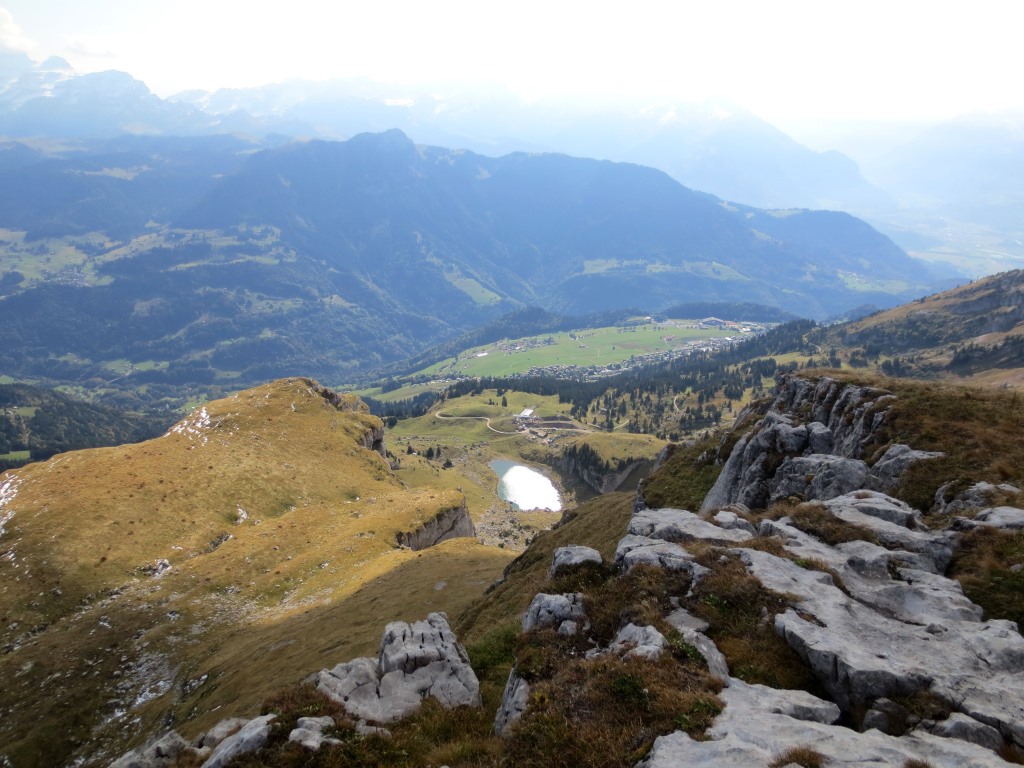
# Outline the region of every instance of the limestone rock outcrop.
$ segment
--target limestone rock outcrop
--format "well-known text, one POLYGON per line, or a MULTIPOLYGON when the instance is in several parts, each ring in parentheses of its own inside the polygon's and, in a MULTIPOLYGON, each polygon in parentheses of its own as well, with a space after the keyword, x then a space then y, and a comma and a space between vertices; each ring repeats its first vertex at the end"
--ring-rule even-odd
POLYGON ((832 723, 831 718, 838 715, 835 705, 799 691, 784 691, 749 685, 733 679, 720 695, 726 707, 709 730, 707 741, 696 741, 681 731, 657 738, 649 755, 636 768, 675 768, 679 766, 717 768, 748 768, 776 764, 788 749, 797 746, 816 752, 831 764, 864 768, 880 766, 902 766, 912 760, 925 761, 936 768, 993 768, 1007 764, 989 749, 964 740, 943 737, 920 730, 897 738, 872 729, 862 733, 832 723))
POLYGON ((413 531, 399 532, 396 536, 398 546, 404 546, 416 551, 428 548, 450 539, 476 536, 475 528, 464 501, 461 505, 442 510, 413 531))
MULTIPOLYGON (((783 378, 763 416, 735 445, 716 482, 701 506, 701 512, 716 510, 737 502, 752 508, 764 508, 779 500, 795 497, 805 500, 825 500, 861 489, 889 491, 897 484, 904 471, 915 462, 937 457, 936 453, 921 451, 902 444, 892 445, 870 468, 865 461, 864 450, 885 422, 887 411, 896 398, 890 393, 880 389, 846 384, 827 378, 811 381, 792 375, 783 378)), ((738 420, 739 424, 753 417, 754 412, 744 412, 738 420)))
POLYGON ((450 628, 445 613, 431 613, 425 621, 389 623, 385 629, 377 658, 360 658, 317 673, 312 680, 319 690, 342 705, 353 717, 363 721, 386 723, 394 722, 417 710, 425 697, 433 697, 446 707, 480 706, 479 684, 465 651, 450 628))
POLYGON ((635 473, 651 467, 653 462, 642 459, 635 459, 611 469, 606 469, 598 464, 582 461, 574 454, 563 454, 557 461, 557 467, 563 475, 577 478, 598 494, 610 493, 620 489, 627 480, 635 473))

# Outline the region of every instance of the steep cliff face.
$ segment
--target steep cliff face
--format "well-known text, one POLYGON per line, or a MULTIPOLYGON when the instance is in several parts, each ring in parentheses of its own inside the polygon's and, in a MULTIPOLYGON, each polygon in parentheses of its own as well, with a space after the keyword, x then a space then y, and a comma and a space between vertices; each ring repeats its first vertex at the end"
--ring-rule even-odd
POLYGON ((397 533, 396 538, 399 546, 404 546, 416 551, 428 548, 448 539, 467 537, 474 537, 477 533, 464 501, 460 506, 448 508, 441 511, 417 528, 411 531, 397 533))
POLYGON ((578 479, 598 494, 610 493, 619 490, 628 479, 636 472, 650 469, 652 462, 639 459, 629 462, 622 467, 609 470, 590 465, 575 456, 563 455, 558 461, 556 466, 564 474, 578 479))
MULTIPOLYGON (((781 499, 796 497, 800 500, 829 499, 859 489, 889 491, 896 485, 902 472, 912 463, 939 456, 898 444, 889 445, 882 455, 865 457, 865 447, 876 442, 877 433, 885 423, 889 407, 896 401, 895 395, 883 389, 840 382, 826 377, 810 380, 790 375, 781 380, 767 409, 762 404, 763 415, 735 446, 701 509, 706 512, 737 502, 752 508, 763 508, 781 499)), ((742 413, 738 422, 749 421, 758 414, 752 410, 742 413)))

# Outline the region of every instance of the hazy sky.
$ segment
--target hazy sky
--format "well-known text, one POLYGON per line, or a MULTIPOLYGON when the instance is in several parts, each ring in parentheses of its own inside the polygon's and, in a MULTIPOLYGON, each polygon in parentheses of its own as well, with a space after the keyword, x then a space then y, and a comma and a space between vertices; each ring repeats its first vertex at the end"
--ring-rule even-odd
POLYGON ((394 82, 492 82, 506 85, 526 98, 564 94, 590 100, 634 99, 700 101, 715 97, 742 106, 779 125, 809 119, 943 118, 970 111, 1024 108, 1024 90, 1017 81, 1024 68, 1017 0, 870 0, 617 2, 386 0, 315 2, 305 0, 0 0, 0 47, 25 51, 37 61, 54 54, 65 57, 80 72, 117 68, 131 73, 163 97, 185 89, 256 85, 293 78, 323 79, 353 75, 394 82))

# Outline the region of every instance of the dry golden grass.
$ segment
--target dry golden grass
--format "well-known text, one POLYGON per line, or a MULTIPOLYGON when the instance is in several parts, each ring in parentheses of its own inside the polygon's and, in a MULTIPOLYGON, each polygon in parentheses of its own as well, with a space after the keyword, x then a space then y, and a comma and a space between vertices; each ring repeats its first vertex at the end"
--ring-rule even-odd
POLYGON ((207 405, 204 427, 193 416, 193 429, 140 444, 68 454, 19 470, 17 495, 3 511, 10 514, 1 545, 11 556, 0 559, 0 635, 7 651, 0 659, 0 740, 14 765, 65 764, 85 744, 110 756, 169 717, 199 731, 230 713, 252 713, 265 695, 314 671, 375 650, 385 621, 419 619, 432 609, 459 613, 500 575, 510 556, 470 540, 452 541, 426 552, 397 551, 395 534, 463 502, 456 488, 403 487, 382 457, 359 443, 379 421, 346 399, 336 409, 309 380, 289 378, 207 405), (157 579, 145 570, 164 558, 172 568, 157 579))
POLYGON ((684 601, 685 607, 712 625, 707 633, 725 656, 732 674, 749 683, 756 683, 778 688, 803 689, 819 695, 823 694, 813 675, 793 649, 774 633, 773 616, 789 608, 791 597, 767 590, 743 565, 739 559, 718 548, 694 550, 698 562, 711 569, 711 573, 701 580, 692 597, 684 601))
POLYGON ((507 764, 525 768, 560 766, 589 768, 622 767, 632 766, 644 757, 658 735, 682 729, 694 735, 702 734, 723 707, 717 696, 722 684, 694 664, 682 664, 670 656, 664 655, 658 660, 621 660, 611 655, 594 659, 564 658, 550 677, 532 683, 530 705, 520 722, 513 726, 504 746, 507 764))
POLYGON ((870 529, 844 521, 834 516, 821 504, 811 502, 794 505, 777 504, 767 511, 765 516, 771 519, 778 519, 785 516, 789 517, 794 527, 832 546, 851 541, 865 541, 878 544, 877 537, 870 529))
POLYGON ((795 746, 784 751, 769 763, 769 768, 781 768, 787 765, 794 764, 806 768, 823 768, 827 763, 826 758, 820 753, 810 747, 804 746, 795 746))
POLYGON ((966 533, 960 538, 950 569, 950 575, 960 580, 967 597, 984 609, 986 619, 1001 618, 1017 622, 1018 626, 1024 627, 1024 569, 1024 531, 1011 532, 982 527, 966 533))

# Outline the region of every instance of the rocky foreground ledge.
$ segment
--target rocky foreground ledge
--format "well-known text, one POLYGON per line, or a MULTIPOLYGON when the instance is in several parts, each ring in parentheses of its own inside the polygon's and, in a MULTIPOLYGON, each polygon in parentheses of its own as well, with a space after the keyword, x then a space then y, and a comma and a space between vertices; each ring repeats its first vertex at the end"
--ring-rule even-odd
MULTIPOLYGON (((722 681, 722 710, 701 741, 681 730, 658 738, 640 767, 805 765, 808 754, 827 766, 1001 766, 1024 755, 1024 641, 1015 622, 983 619, 983 610, 966 598, 959 582, 945 576, 962 531, 982 526, 1012 530, 1024 529, 1024 509, 1013 506, 984 507, 997 495, 1024 498, 1014 486, 976 483, 950 500, 940 493, 937 503, 944 513, 961 513, 946 530, 930 530, 920 512, 883 491, 894 489, 909 466, 940 455, 893 444, 870 467, 862 457, 895 399, 889 392, 824 379, 814 382, 793 378, 782 383, 770 407, 737 443, 699 514, 679 509, 648 509, 641 498, 616 553, 616 566, 624 572, 641 565, 687 574, 692 592, 715 566, 707 567, 709 546, 721 561, 734 557, 769 592, 785 597, 785 609, 765 618, 808 668, 825 698, 800 690, 783 690, 745 683, 730 672, 726 658, 704 633, 709 626, 682 608, 665 617, 722 681)), ((588 621, 580 594, 539 594, 524 618, 524 632, 542 621, 561 633, 574 632, 588 621)), ((627 625, 610 649, 655 659, 669 645, 656 628, 627 625)), ((529 706, 529 685, 513 671, 495 726, 508 734, 529 706)), ((556 553, 554 566, 601 559, 595 551, 574 547, 556 553)))

